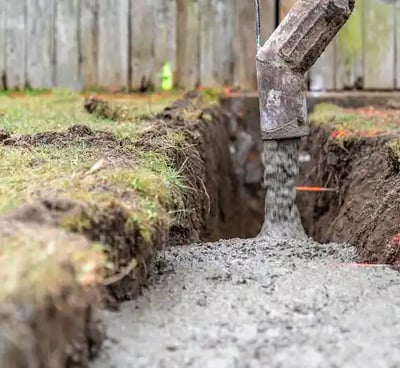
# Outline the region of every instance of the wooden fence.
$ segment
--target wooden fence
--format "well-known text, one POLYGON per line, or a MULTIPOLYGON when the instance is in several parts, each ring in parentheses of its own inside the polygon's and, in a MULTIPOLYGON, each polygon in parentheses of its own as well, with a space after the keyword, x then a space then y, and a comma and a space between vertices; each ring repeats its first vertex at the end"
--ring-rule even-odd
MULTIPOLYGON (((0 88, 16 89, 57 87, 75 89, 86 87, 100 87, 131 90, 143 90, 149 87, 159 88, 161 67, 168 60, 172 65, 177 86, 189 89, 199 85, 210 86, 234 85, 244 90, 256 89, 255 66, 255 26, 253 0, 0 0, 0 88)), ((398 51, 398 2, 374 0, 357 0, 357 8, 350 22, 328 49, 309 75, 311 89, 342 89, 356 86, 372 89, 397 89, 400 70, 398 51)), ((275 0, 261 0, 264 39, 274 30, 275 0)), ((281 10, 289 9, 293 0, 281 0, 281 10)))

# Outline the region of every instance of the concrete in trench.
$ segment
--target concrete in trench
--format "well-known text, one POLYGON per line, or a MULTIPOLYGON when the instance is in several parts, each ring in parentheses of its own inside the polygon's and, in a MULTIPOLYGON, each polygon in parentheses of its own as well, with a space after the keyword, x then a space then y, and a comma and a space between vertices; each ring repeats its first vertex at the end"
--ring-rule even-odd
POLYGON ((216 243, 168 249, 158 257, 157 266, 149 286, 137 300, 124 304, 118 313, 104 312, 109 338, 99 359, 93 363, 92 368, 171 367, 220 368, 229 367, 308 367, 400 367, 400 353, 398 349, 400 342, 400 280, 397 272, 387 267, 353 267, 350 263, 355 261, 355 248, 339 245, 320 245, 313 242, 266 238, 256 240, 233 240, 216 243))

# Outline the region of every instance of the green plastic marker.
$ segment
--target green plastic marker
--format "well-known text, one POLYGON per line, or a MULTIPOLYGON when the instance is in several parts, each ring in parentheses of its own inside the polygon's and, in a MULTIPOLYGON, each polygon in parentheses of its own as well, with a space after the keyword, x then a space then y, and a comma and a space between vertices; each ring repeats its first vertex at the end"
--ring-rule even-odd
POLYGON ((163 65, 161 75, 161 87, 162 91, 169 91, 173 89, 173 75, 171 65, 169 62, 167 62, 163 65))

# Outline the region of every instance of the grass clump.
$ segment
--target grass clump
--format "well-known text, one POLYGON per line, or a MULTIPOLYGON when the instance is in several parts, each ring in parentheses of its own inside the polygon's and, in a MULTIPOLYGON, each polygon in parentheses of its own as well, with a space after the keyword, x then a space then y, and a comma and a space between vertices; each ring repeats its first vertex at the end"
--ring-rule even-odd
POLYGON ((390 141, 386 146, 388 149, 391 155, 399 160, 400 160, 400 139, 397 139, 390 141))
POLYGON ((91 166, 91 151, 83 145, 78 144, 70 147, 60 148, 49 146, 44 146, 25 148, 16 147, 0 146, 0 213, 3 213, 35 197, 35 193, 47 186, 51 186, 55 188, 62 188, 69 183, 80 172, 85 171, 91 166))
POLYGON ((386 147, 389 159, 389 163, 393 171, 396 173, 400 172, 400 139, 394 139, 386 144, 386 147))

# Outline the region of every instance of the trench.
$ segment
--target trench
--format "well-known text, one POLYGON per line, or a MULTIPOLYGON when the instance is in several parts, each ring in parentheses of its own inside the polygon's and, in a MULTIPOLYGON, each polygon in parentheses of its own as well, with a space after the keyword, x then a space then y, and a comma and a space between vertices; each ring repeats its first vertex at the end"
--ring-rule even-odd
MULTIPOLYGON (((257 100, 253 95, 222 100, 229 140, 229 155, 224 155, 234 173, 235 197, 229 196, 217 206, 220 220, 208 238, 212 243, 186 243, 181 246, 173 246, 158 254, 148 284, 137 299, 122 304, 118 312, 104 311, 103 316, 108 333, 101 355, 92 364, 92 368, 165 367, 299 367, 340 366, 357 367, 365 365, 394 366, 400 364, 399 358, 393 352, 395 342, 400 340, 397 330, 391 327, 397 322, 400 310, 397 272, 386 264, 396 264, 397 260, 393 247, 384 246, 398 231, 399 217, 398 192, 392 190, 400 181, 382 145, 387 137, 349 143, 344 152, 331 144, 331 128, 313 128, 312 135, 302 142, 299 185, 334 185, 341 189, 334 193, 298 193, 297 202, 307 234, 314 239, 297 240, 266 235, 255 239, 263 223, 265 192, 261 184, 263 174, 257 100), (379 268, 354 266, 360 261, 379 264, 379 268), (377 329, 384 329, 377 343, 377 329), (391 306, 390 316, 385 312, 388 302, 391 306), (389 206, 382 207, 382 197, 389 206)), ((214 171, 214 177, 220 178, 221 194, 226 192, 224 178, 214 171)))
MULTIPOLYGON (((400 186, 397 164, 390 156, 386 144, 399 135, 393 132, 377 136, 353 138, 337 145, 332 138, 335 128, 328 125, 311 126, 311 135, 302 139, 300 154, 300 171, 297 185, 304 187, 321 187, 334 190, 326 192, 297 192, 297 203, 301 216, 303 226, 308 236, 323 244, 331 242, 350 243, 358 248, 358 260, 363 263, 399 264, 399 254, 393 240, 400 231, 398 193, 400 186)), ((222 99, 222 105, 237 117, 235 143, 239 148, 233 150, 236 167, 244 191, 251 200, 258 221, 262 221, 264 206, 264 192, 262 186, 262 146, 259 128, 258 105, 257 96, 248 95, 222 99)), ((371 107, 383 109, 400 98, 397 93, 353 93, 341 94, 329 93, 327 94, 309 94, 308 100, 309 114, 319 103, 330 103, 347 108, 362 108, 371 107)), ((256 225, 252 230, 252 235, 256 234, 256 225)))
MULTIPOLYGON (((104 301, 118 309, 97 313, 101 303, 98 288, 75 286, 69 292, 73 297, 48 298, 44 306, 38 303, 28 322, 7 308, 1 313, 0 344, 0 366, 13 367, 20 361, 30 361, 32 367, 74 367, 87 366, 100 347, 103 340, 98 317, 105 323, 106 335, 99 358, 92 365, 97 368, 160 367, 170 366, 211 367, 308 366, 325 366, 327 358, 333 366, 362 366, 374 359, 377 366, 390 355, 399 330, 391 328, 400 315, 397 273, 386 265, 399 266, 400 232, 400 161, 387 154, 386 143, 393 136, 387 135, 348 140, 339 146, 333 139, 330 125, 312 127, 312 134, 302 142, 299 184, 337 187, 338 191, 325 193, 298 193, 297 202, 305 229, 318 243, 310 239, 288 239, 276 234, 266 234, 257 238, 264 219, 265 192, 262 186, 263 170, 258 115, 258 100, 253 96, 229 97, 213 108, 197 106, 199 95, 188 95, 154 118, 133 145, 144 152, 167 152, 171 164, 186 178, 188 185, 184 196, 185 216, 174 222, 160 221, 149 237, 144 237, 138 226, 124 226, 132 211, 127 205, 135 203, 135 192, 117 187, 100 187, 112 197, 94 197, 89 202, 70 197, 67 192, 54 195, 48 192, 6 214, 1 220, 0 238, 6 239, 15 233, 30 239, 57 239, 77 247, 89 247, 89 241, 99 241, 110 246, 109 259, 113 262, 114 278, 103 290, 104 301), (358 348, 346 341, 359 341, 371 352, 376 342, 374 331, 386 325, 389 332, 381 339, 375 357, 348 354, 358 348), (63 219, 77 218, 87 220, 83 228, 71 226, 65 231, 63 219), (185 134, 182 146, 170 146, 167 138, 179 131, 185 134), (379 266, 364 269, 351 266, 359 261, 379 266), (389 319, 382 321, 388 301, 392 306, 389 319), (24 335, 24 345, 13 343, 21 340, 24 335)), ((83 126, 72 126, 65 131, 23 136, 2 135, 2 143, 14 147, 73 144, 82 140, 97 147, 97 155, 110 157, 113 164, 130 168, 137 158, 131 141, 119 141, 115 136, 83 126)), ((29 295, 19 303, 24 307, 29 302, 29 295)), ((394 357, 392 367, 400 364, 394 357)), ((74 268, 65 268, 67 274, 74 268)))

